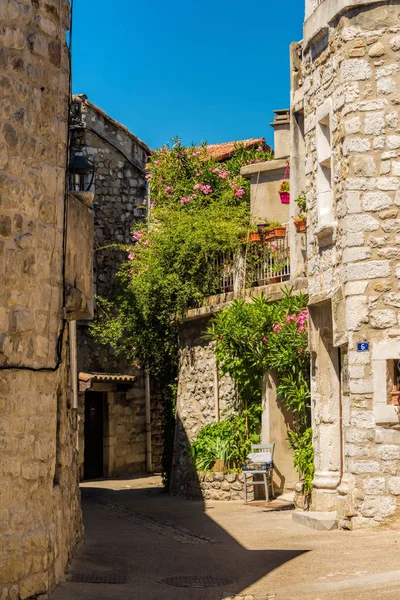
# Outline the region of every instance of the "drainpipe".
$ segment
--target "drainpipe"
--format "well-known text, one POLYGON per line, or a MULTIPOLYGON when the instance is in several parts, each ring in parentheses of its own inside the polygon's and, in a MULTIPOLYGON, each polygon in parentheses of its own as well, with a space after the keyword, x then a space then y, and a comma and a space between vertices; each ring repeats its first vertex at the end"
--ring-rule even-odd
POLYGON ((76 321, 69 321, 69 333, 70 355, 70 372, 71 378, 72 400, 72 409, 78 409, 78 383, 77 360, 77 354, 76 321))
POLYGON ((152 464, 152 446, 151 423, 151 409, 150 386, 150 374, 149 369, 145 369, 145 435, 146 457, 146 469, 149 474, 153 471, 152 464))

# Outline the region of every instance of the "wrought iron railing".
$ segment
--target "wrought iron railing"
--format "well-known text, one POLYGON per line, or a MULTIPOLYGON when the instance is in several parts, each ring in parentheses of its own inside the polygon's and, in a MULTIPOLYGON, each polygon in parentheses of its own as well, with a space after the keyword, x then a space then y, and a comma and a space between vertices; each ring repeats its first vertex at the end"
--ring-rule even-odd
POLYGON ((262 243, 253 243, 243 247, 239 253, 227 252, 220 255, 214 262, 216 293, 238 291, 247 287, 257 287, 288 280, 290 276, 290 262, 288 234, 283 237, 267 240, 262 243))

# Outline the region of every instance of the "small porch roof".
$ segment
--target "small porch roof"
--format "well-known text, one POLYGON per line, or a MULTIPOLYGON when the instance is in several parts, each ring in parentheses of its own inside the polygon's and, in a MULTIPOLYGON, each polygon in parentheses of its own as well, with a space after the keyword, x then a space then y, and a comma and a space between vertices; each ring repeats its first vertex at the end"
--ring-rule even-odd
POLYGON ((136 381, 137 377, 133 375, 121 374, 99 373, 90 373, 80 372, 78 376, 79 382, 79 391, 83 392, 91 388, 93 383, 120 383, 129 384, 133 385, 136 381))

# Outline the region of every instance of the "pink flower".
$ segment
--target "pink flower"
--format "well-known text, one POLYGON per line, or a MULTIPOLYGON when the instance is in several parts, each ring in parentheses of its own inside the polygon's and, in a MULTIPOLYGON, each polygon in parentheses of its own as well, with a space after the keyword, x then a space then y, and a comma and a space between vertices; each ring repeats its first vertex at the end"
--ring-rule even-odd
POLYGON ((158 160, 155 160, 155 164, 159 164, 160 162, 159 158, 158 160))
POLYGON ((265 335, 262 339, 264 343, 267 343, 268 340, 266 336, 265 335))
POLYGON ((128 258, 130 260, 134 260, 135 258, 135 254, 131 253, 129 253, 128 258))
POLYGON ((306 330, 307 329, 303 326, 305 325, 301 325, 298 327, 298 331, 301 332, 306 330))
POLYGON ((198 171, 197 173, 196 171, 196 176, 199 177, 201 173, 198 171))
POLYGON ((194 157, 199 155, 201 153, 197 151, 198 152, 193 152, 192 155, 194 157))
POLYGON ((281 324, 275 324, 273 328, 276 333, 279 333, 281 326, 281 324))
POLYGON ((145 177, 146 180, 150 180, 152 176, 150 173, 148 174, 146 174, 145 177))
POLYGON ((173 186, 168 186, 165 188, 165 192, 168 194, 173 190, 173 186))
POLYGON ((302 348, 301 350, 300 348, 297 352, 298 354, 302 354, 303 352, 302 348))
POLYGON ((258 146, 260 147, 257 147, 256 151, 258 152, 263 151, 263 150, 262 146, 258 146))
POLYGON ((212 169, 212 172, 215 173, 219 173, 220 169, 216 167, 212 169))
POLYGON ((236 191, 235 195, 239 197, 244 195, 245 192, 243 188, 238 188, 236 191))
POLYGON ((143 230, 137 230, 139 231, 135 231, 132 236, 135 241, 139 243, 143 236, 143 230))
POLYGON ((201 188, 202 192, 207 195, 208 194, 212 192, 212 190, 211 186, 207 184, 208 185, 203 185, 201 188))
POLYGON ((224 171, 224 172, 219 173, 219 177, 223 179, 226 179, 228 175, 228 172, 224 171))
POLYGON ((188 198, 184 197, 183 196, 180 200, 181 205, 182 204, 186 204, 189 200, 188 198))
POLYGON ((202 184, 195 184, 193 188, 194 190, 201 189, 202 189, 202 184))

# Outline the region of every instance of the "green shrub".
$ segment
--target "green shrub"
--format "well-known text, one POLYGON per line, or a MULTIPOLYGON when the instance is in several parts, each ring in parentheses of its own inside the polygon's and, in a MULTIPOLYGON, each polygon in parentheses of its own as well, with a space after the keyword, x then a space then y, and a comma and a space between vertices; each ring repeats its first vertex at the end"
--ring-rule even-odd
POLYGON ((199 471, 211 470, 217 460, 223 460, 227 469, 236 469, 241 467, 251 449, 251 444, 259 444, 260 436, 260 424, 262 408, 259 404, 252 404, 248 409, 242 410, 239 414, 230 416, 218 422, 206 425, 199 432, 197 438, 191 445, 191 453, 194 466, 199 471))

